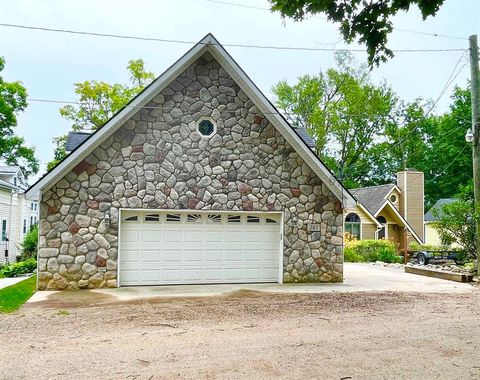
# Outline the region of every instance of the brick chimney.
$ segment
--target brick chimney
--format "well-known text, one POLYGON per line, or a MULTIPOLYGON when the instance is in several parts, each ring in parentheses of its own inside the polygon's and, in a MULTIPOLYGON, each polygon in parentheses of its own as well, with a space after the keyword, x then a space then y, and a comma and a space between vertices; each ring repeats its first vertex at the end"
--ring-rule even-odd
POLYGON ((424 240, 424 173, 413 169, 407 169, 397 173, 397 185, 402 192, 400 199, 400 212, 421 239, 424 240))

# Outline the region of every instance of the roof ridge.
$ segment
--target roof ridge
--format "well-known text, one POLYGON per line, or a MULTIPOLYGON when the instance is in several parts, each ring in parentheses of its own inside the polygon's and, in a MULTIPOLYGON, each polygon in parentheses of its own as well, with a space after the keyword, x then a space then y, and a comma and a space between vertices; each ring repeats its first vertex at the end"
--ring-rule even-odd
POLYGON ((353 191, 357 190, 373 188, 378 187, 395 186, 397 185, 393 183, 389 183, 391 184, 376 185, 361 187, 349 189, 349 190, 353 191))

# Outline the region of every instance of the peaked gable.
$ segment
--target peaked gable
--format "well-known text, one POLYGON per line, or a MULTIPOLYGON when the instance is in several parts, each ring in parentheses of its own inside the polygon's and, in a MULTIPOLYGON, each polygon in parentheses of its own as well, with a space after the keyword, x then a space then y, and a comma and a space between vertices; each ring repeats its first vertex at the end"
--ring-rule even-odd
MULTIPOLYGON (((232 58, 210 33, 155 80, 125 107, 110 119, 107 123, 88 138, 53 169, 45 175, 29 188, 26 193, 29 198, 38 197, 39 192, 47 190, 71 170, 81 165, 87 165, 82 161, 105 141, 112 137, 115 131, 123 125, 136 114, 150 112, 151 107, 158 107, 159 102, 149 103, 190 67, 197 60, 206 53, 210 54, 219 65, 230 81, 241 89, 247 99, 251 99, 260 117, 266 118, 296 152, 301 156, 304 161, 339 200, 345 204, 352 206, 357 202, 345 187, 341 184, 308 146, 295 129, 291 127, 288 123, 265 96, 260 91, 232 58)), ((163 108, 168 108, 168 103, 162 105, 163 108)), ((228 91, 228 86, 223 86, 225 91, 228 91)), ((209 80, 208 76, 204 76, 204 80, 209 80)))

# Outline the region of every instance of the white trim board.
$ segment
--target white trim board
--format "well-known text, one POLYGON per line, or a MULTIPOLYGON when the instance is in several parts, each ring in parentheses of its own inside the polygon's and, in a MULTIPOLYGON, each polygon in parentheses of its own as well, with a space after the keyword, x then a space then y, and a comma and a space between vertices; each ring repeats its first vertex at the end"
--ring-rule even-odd
POLYGON ((388 200, 386 200, 379 209, 375 215, 376 218, 382 211, 383 211, 386 206, 390 207, 390 208, 399 219, 403 222, 405 226, 412 235, 417 241, 418 243, 423 244, 423 242, 409 224, 407 220, 402 216, 394 205, 388 200))
POLYGON ((100 144, 104 141, 138 111, 138 108, 144 106, 166 87, 180 74, 197 59, 206 52, 210 52, 219 63, 236 82, 244 92, 248 95, 255 105, 283 136, 286 140, 342 203, 344 207, 354 207, 357 202, 345 187, 341 184, 308 146, 301 139, 271 103, 220 44, 212 34, 208 34, 146 88, 124 108, 115 115, 104 125, 72 152, 53 169, 34 184, 25 192, 28 199, 34 198, 40 190, 46 191, 68 172, 84 159, 100 144))

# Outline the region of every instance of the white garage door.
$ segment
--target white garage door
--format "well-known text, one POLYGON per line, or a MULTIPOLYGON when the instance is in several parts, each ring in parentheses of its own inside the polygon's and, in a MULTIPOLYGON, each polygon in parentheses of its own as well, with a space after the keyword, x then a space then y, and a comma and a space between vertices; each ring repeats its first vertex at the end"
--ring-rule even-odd
POLYGON ((121 234, 119 264, 119 277, 121 286, 135 285, 233 283, 278 282, 280 269, 281 225, 281 215, 273 213, 250 213, 190 212, 179 212, 175 211, 161 212, 144 211, 140 212, 123 211, 121 217, 121 234))

